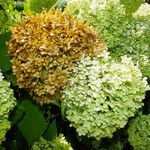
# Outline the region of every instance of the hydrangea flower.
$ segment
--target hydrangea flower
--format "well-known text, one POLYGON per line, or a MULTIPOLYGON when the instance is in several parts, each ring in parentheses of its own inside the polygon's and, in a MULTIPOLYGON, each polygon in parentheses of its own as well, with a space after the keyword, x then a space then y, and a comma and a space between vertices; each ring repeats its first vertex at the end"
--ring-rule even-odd
POLYGON ((82 59, 73 70, 73 77, 69 80, 69 84, 62 97, 65 108, 66 118, 70 121, 71 125, 75 128, 79 136, 84 136, 93 137, 98 140, 105 137, 111 137, 116 130, 125 126, 127 122, 129 117, 132 117, 143 104, 142 101, 145 97, 145 93, 149 88, 146 78, 143 78, 138 66, 135 66, 131 59, 125 56, 122 57, 120 63, 113 61, 109 56, 107 52, 102 55, 97 56, 93 58, 89 57, 82 58, 82 59))
POLYGON ((38 141, 34 143, 31 149, 32 150, 73 150, 70 144, 66 141, 65 137, 61 134, 53 140, 51 141, 47 141, 43 138, 41 137, 38 141))
POLYGON ((26 16, 26 19, 22 21, 20 25, 15 26, 12 30, 12 38, 9 44, 9 53, 12 57, 13 71, 17 79, 17 83, 20 88, 25 88, 29 90, 31 95, 35 97, 37 102, 41 104, 48 103, 52 102, 60 97, 62 91, 66 85, 70 76, 71 70, 75 63, 80 59, 83 54, 86 54, 92 56, 102 52, 105 47, 104 42, 100 39, 98 34, 90 27, 85 24, 81 21, 78 21, 71 16, 65 14, 59 10, 55 10, 51 9, 53 10, 45 11, 32 15, 26 16))
POLYGON ((129 123, 129 126, 128 131, 129 137, 128 139, 130 143, 134 148, 136 150, 149 150, 150 148, 150 114, 148 115, 141 115, 141 114, 138 116, 129 123))
POLYGON ((13 95, 13 91, 14 90, 10 89, 10 83, 4 80, 4 76, 3 78, 2 74, 0 69, 0 146, 1 144, 5 139, 5 135, 8 129, 9 131, 10 127, 11 126, 9 121, 8 120, 8 116, 10 111, 15 107, 16 103, 15 99, 13 95))
MULTIPOLYGON (((116 59, 120 59, 121 57, 122 56, 127 55, 128 57, 132 57, 135 63, 140 60, 143 55, 147 56, 149 60, 150 58, 150 23, 150 16, 148 12, 148 7, 142 7, 147 5, 143 4, 139 9, 139 10, 129 17, 126 13, 126 9, 124 5, 120 3, 120 0, 114 1, 116 0, 70 0, 67 5, 67 6, 65 10, 67 14, 71 14, 73 15, 80 20, 83 20, 94 27, 99 34, 105 41, 109 51, 112 57, 116 59), (142 10, 146 8, 146 14, 141 16, 137 15, 133 15, 136 14, 143 14, 142 10)), ((146 67, 147 68, 142 70, 144 75, 150 77, 150 71, 149 62, 148 62, 146 67), (147 71, 144 70, 149 70, 149 72, 147 71)), ((143 68, 143 64, 141 60, 140 63, 140 68, 143 68)), ((129 7, 134 7, 134 5, 130 5, 129 7)), ((139 1, 136 2, 139 3, 139 1)))
POLYGON ((134 14, 135 17, 139 15, 140 16, 146 16, 150 15, 150 5, 147 3, 143 3, 145 4, 141 4, 141 6, 139 8, 134 14))

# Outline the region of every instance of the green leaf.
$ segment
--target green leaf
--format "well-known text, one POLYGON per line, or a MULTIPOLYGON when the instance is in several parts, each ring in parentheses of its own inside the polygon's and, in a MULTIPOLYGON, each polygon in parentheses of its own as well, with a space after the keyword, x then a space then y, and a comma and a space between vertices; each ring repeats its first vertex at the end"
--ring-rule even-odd
POLYGON ((45 134, 43 135, 44 139, 49 140, 47 141, 52 140, 57 137, 57 130, 56 119, 54 119, 49 125, 47 130, 45 134))
POLYGON ((39 105, 34 104, 32 100, 30 99, 24 99, 22 102, 22 107, 24 108, 25 114, 24 118, 22 120, 18 125, 19 128, 27 142, 30 147, 37 139, 39 139, 46 129, 47 128, 47 124, 43 116, 42 112, 38 106, 39 105))
POLYGON ((7 81, 11 82, 13 86, 16 86, 17 84, 16 77, 17 76, 13 75, 12 71, 8 72, 5 72, 4 76, 5 76, 7 81))
POLYGON ((10 118, 11 124, 12 126, 17 124, 21 121, 25 114, 24 110, 22 109, 18 106, 18 108, 17 106, 11 117, 10 118))
POLYGON ((0 5, 0 11, 3 10, 4 10, 1 4, 0 5))
POLYGON ((67 3, 67 0, 57 0, 57 2, 51 7, 54 8, 64 8, 67 3))
POLYGON ((60 107, 60 101, 57 101, 57 100, 52 103, 52 104, 57 106, 60 107))
POLYGON ((19 11, 23 11, 24 8, 23 3, 24 2, 18 1, 15 3, 15 9, 19 11))
POLYGON ((65 110, 65 106, 63 102, 61 104, 61 115, 63 119, 66 117, 65 110))
POLYGON ((141 4, 145 2, 145 0, 121 0, 121 3, 125 6, 126 12, 128 15, 129 15, 133 13, 137 10, 139 9, 137 8, 139 8, 141 4))
POLYGON ((42 11, 43 8, 49 9, 58 1, 56 0, 40 0, 42 1, 38 0, 27 0, 24 4, 25 8, 24 6, 25 12, 28 11, 35 12, 36 13, 42 11))
POLYGON ((0 150, 4 150, 6 149, 2 146, 0 146, 0 150))
POLYGON ((0 34, 0 68, 3 73, 11 69, 11 65, 12 66, 10 62, 10 56, 8 54, 8 49, 6 45, 6 42, 10 40, 11 34, 10 32, 6 32, 8 33, 0 34))
POLYGON ((143 73, 143 76, 148 76, 150 79, 150 64, 146 65, 148 66, 143 66, 142 64, 141 68, 140 68, 143 73))

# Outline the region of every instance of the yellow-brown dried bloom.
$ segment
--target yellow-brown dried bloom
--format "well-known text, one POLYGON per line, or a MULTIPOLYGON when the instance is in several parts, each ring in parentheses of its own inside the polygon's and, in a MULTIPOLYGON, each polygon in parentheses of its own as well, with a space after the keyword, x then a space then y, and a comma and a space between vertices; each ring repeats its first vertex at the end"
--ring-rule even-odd
POLYGON ((49 103, 60 96, 62 91, 67 83, 72 68, 75 64, 83 55, 87 55, 92 56, 97 54, 104 50, 105 48, 103 41, 99 37, 97 33, 90 27, 80 21, 75 20, 72 16, 65 14, 59 10, 51 10, 33 15, 26 16, 25 20, 24 20, 18 25, 12 28, 12 38, 9 44, 9 53, 12 57, 13 71, 17 78, 17 82, 20 88, 25 88, 29 90, 31 95, 34 95, 38 103, 42 104, 49 103))

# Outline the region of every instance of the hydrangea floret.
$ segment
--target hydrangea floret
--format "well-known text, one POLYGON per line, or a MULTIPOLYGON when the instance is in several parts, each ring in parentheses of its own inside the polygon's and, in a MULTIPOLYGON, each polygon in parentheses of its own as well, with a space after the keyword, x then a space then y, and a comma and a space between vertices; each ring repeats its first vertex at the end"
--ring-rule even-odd
POLYGON ((69 80, 69 84, 64 93, 62 97, 65 108, 66 117, 70 122, 71 126, 75 128, 79 136, 84 136, 93 137, 98 140, 105 137, 111 137, 116 130, 125 126, 127 122, 129 117, 132 117, 143 104, 142 101, 145 96, 145 91, 150 89, 146 80, 148 78, 143 78, 138 66, 134 65, 131 59, 126 56, 123 56, 120 63, 113 60, 112 61, 107 52, 102 55, 99 55, 93 58, 89 57, 82 58, 81 60, 73 70, 73 77, 69 80))
POLYGON ((9 121, 8 120, 8 116, 10 111, 15 107, 16 103, 16 99, 14 98, 13 91, 14 90, 10 89, 10 83, 4 80, 4 78, 1 72, 1 69, 0 72, 0 146, 5 139, 5 135, 6 133, 10 128, 11 126, 9 121))
POLYGON ((129 137, 128 139, 130 143, 134 148, 136 150, 149 150, 150 148, 150 114, 148 115, 143 115, 141 114, 138 116, 129 123, 129 126, 128 131, 129 137))
POLYGON ((73 150, 70 144, 71 143, 68 143, 63 135, 64 134, 61 134, 53 140, 52 141, 48 141, 41 137, 38 141, 34 143, 31 149, 32 150, 73 150))
POLYGON ((101 53, 105 47, 104 42, 100 39, 98 34, 90 27, 85 24, 81 21, 78 21, 71 16, 65 14, 61 11, 52 9, 53 10, 45 11, 32 15, 26 16, 26 19, 22 21, 20 25, 15 26, 12 30, 12 38, 9 44, 9 53, 12 57, 13 71, 16 76, 19 87, 29 89, 31 95, 35 95, 37 102, 41 104, 48 103, 56 99, 60 96, 62 91, 67 83, 70 76, 71 69, 74 65, 81 57, 84 54, 91 56, 101 53))
MULTIPOLYGON (((142 4, 140 8, 134 13, 130 17, 126 14, 126 10, 124 5, 120 3, 120 0, 114 1, 116 0, 69 0, 69 1, 65 10, 67 14, 71 14, 73 15, 80 20, 81 19, 85 21, 89 24, 93 26, 99 34, 105 41, 108 48, 108 50, 113 58, 118 59, 125 55, 132 58, 135 63, 144 55, 148 57, 149 60, 150 58, 150 25, 150 21, 149 8, 148 4, 142 4), (143 9, 144 7, 145 14, 143 14, 143 9), (137 14, 142 14, 140 15, 135 15, 137 14)), ((150 69, 150 67, 146 67, 148 68, 142 70, 145 76, 150 76, 150 72, 148 75, 144 70, 150 69)), ((142 62, 140 62, 140 68, 144 67, 143 66, 142 62)), ((133 5, 130 5, 130 7, 134 7, 134 3, 133 5)), ((149 65, 149 62, 146 64, 149 65)))
POLYGON ((135 17, 138 16, 150 16, 150 5, 147 3, 143 3, 145 4, 141 4, 141 5, 137 11, 133 14, 135 17))

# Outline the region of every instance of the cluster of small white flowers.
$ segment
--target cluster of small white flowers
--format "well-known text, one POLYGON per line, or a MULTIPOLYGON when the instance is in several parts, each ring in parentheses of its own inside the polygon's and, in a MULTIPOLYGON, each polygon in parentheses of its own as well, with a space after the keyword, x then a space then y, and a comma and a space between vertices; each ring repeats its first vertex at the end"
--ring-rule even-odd
POLYGON ((140 59, 141 58, 137 63, 140 64, 142 64, 142 67, 144 65, 145 66, 150 63, 150 58, 149 57, 145 55, 141 55, 140 59))
POLYGON ((90 0, 69 0, 67 4, 70 8, 71 7, 74 12, 72 13, 77 13, 75 11, 77 10, 78 15, 77 18, 82 18, 82 16, 84 13, 83 8, 86 8, 87 4, 89 1, 90 0))
POLYGON ((144 25, 142 26, 143 25, 139 26, 136 30, 132 30, 132 35, 136 37, 138 37, 142 36, 145 31, 146 27, 144 25))
POLYGON ((68 143, 63 135, 62 137, 61 135, 60 139, 60 143, 64 144, 68 144, 68 143))
POLYGON ((51 141, 48 141, 46 140, 42 137, 37 141, 34 143, 31 149, 32 150, 73 150, 70 144, 70 143, 67 142, 63 134, 60 134, 60 135, 51 141))
POLYGON ((2 82, 3 78, 4 78, 0 70, 0 82, 2 82))
POLYGON ((141 4, 141 5, 137 11, 132 15, 136 16, 148 16, 149 15, 150 17, 150 5, 147 3, 143 3, 145 4, 141 4))
POLYGON ((95 0, 91 1, 89 5, 90 5, 89 13, 92 12, 93 14, 97 14, 96 11, 97 11, 97 7, 99 4, 99 11, 105 10, 105 9, 107 5, 107 4, 106 0, 95 0))
POLYGON ((74 74, 70 81, 68 88, 64 91, 64 95, 62 96, 63 102, 66 107, 66 115, 67 119, 71 122, 71 126, 75 127, 77 132, 79 136, 83 136, 94 137, 98 140, 104 137, 112 137, 113 132, 115 132, 118 128, 122 128, 127 124, 128 118, 134 116, 135 112, 142 106, 142 101, 145 96, 145 91, 149 89, 146 78, 142 78, 142 75, 140 71, 137 66, 135 66, 131 59, 123 55, 122 60, 120 63, 111 60, 106 52, 106 57, 98 56, 94 58, 87 57, 82 59, 74 69, 73 74, 74 74))
MULTIPOLYGON (((142 4, 141 6, 133 16, 131 14, 132 19, 129 19, 129 16, 127 15, 127 11, 129 11, 126 6, 125 3, 118 0, 70 0, 67 5, 65 11, 67 13, 73 15, 77 18, 79 18, 85 21, 90 25, 94 27, 94 28, 104 40, 112 57, 115 59, 120 59, 121 56, 126 55, 132 57, 133 60, 136 64, 139 59, 141 59, 140 56, 144 54, 149 56, 149 34, 148 34, 150 29, 149 27, 150 17, 149 13, 150 9, 150 5, 146 4, 142 4), (143 12, 141 11, 146 11, 144 16, 143 12), (140 14, 138 15, 134 15, 136 14, 140 14), (80 7, 79 5, 80 2, 80 7)), ((142 69, 143 76, 144 75, 150 77, 150 69, 148 64, 147 69, 142 69)), ((132 7, 133 6, 129 7, 131 9, 132 7)), ((135 8, 134 5, 133 8, 135 8)), ((142 67, 141 65, 140 68, 142 67)))

